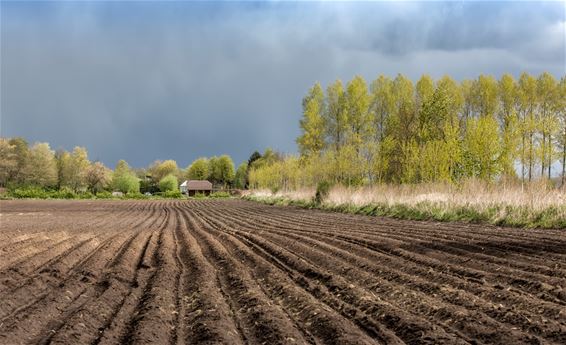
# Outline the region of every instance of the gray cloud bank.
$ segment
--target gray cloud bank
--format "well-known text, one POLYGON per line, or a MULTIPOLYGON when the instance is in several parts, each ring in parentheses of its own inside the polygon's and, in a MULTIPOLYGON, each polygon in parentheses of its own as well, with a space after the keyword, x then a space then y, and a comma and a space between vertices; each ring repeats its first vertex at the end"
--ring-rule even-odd
POLYGON ((286 152, 294 152, 302 97, 315 80, 327 84, 338 78, 346 80, 359 73, 369 81, 381 74, 403 73, 414 79, 425 73, 437 78, 447 73, 457 79, 473 78, 482 73, 500 75, 507 72, 517 75, 524 71, 536 74, 547 71, 558 77, 565 75, 565 3, 480 2, 476 3, 272 3, 95 2, 25 3, 1 2, 1 136, 25 136, 31 141, 49 141, 54 148, 72 149, 75 145, 86 146, 92 159, 98 159, 111 166, 122 157, 135 166, 144 166, 156 159, 175 159, 183 167, 197 157, 228 153, 238 162, 246 159, 252 151, 270 146, 286 152))

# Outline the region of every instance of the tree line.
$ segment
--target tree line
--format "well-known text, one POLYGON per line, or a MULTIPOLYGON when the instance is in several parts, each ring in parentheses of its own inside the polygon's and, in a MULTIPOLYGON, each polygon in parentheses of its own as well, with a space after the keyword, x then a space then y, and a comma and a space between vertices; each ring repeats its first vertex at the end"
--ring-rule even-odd
POLYGON ((435 80, 425 74, 415 83, 401 74, 392 79, 382 75, 368 85, 362 77, 356 76, 344 86, 339 79, 325 89, 317 82, 308 92, 302 103, 303 114, 300 123, 301 134, 296 140, 300 156, 281 156, 269 164, 253 167, 249 174, 252 187, 293 188, 315 185, 319 180, 350 185, 362 185, 380 183, 456 182, 471 177, 489 181, 504 179, 531 181, 536 178, 551 178, 551 166, 559 162, 563 185, 566 177, 566 76, 558 80, 548 73, 535 76, 523 72, 518 79, 506 73, 498 80, 492 76, 480 75, 477 79, 458 82, 448 76, 435 80))
POLYGON ((239 172, 234 170, 234 164, 230 156, 224 155, 218 157, 202 158, 197 159, 184 169, 178 167, 177 162, 173 160, 155 161, 147 167, 134 169, 124 160, 119 161, 114 170, 107 167, 100 161, 89 161, 87 149, 80 147, 76 147, 70 152, 63 150, 53 151, 48 143, 36 143, 30 146, 24 138, 0 138, 0 187, 12 189, 28 187, 41 188, 45 190, 66 190, 76 193, 88 193, 97 194, 103 192, 118 191, 124 193, 157 193, 178 192, 180 181, 186 179, 205 179, 210 181, 218 187, 230 187, 243 188, 246 171, 239 167, 239 172))

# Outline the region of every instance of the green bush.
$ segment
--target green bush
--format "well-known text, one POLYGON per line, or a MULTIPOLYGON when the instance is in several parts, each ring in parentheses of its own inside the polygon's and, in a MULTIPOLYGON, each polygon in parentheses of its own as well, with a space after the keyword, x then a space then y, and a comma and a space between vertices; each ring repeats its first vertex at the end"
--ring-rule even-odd
POLYGON ((315 196, 313 201, 317 204, 321 204, 328 196, 330 191, 331 185, 328 181, 322 181, 318 183, 315 196))
POLYGON ((231 197, 230 193, 228 192, 222 191, 218 191, 210 194, 210 197, 213 198, 227 198, 231 197))
POLYGON ((173 175, 170 174, 162 178, 159 182, 159 188, 161 192, 165 192, 178 191, 178 182, 177 178, 173 175))
POLYGON ((206 198, 206 194, 200 192, 196 192, 194 196, 194 198, 206 198))
POLYGON ((73 199, 77 198, 77 194, 72 190, 64 187, 65 188, 60 189, 60 190, 48 192, 48 194, 50 198, 63 199, 73 199))
POLYGON ((123 193, 139 193, 140 189, 140 184, 139 180, 135 175, 131 174, 125 174, 123 175, 115 176, 113 183, 114 189, 123 193))
POLYGON ((123 199, 133 199, 137 200, 142 199, 148 199, 148 197, 143 194, 139 192, 131 192, 124 194, 123 199))
POLYGON ((26 187, 19 187, 8 191, 8 196, 15 198, 30 198, 45 199, 49 198, 49 193, 42 188, 33 186, 28 186, 26 187))
POLYGON ((106 191, 103 191, 96 193, 96 198, 101 199, 110 199, 114 198, 111 192, 106 191))
POLYGON ((168 191, 161 193, 161 196, 165 198, 182 198, 182 195, 180 191, 179 190, 175 190, 173 191, 168 191))
POLYGON ((92 193, 88 191, 84 191, 86 192, 81 192, 76 194, 76 198, 81 199, 94 199, 95 197, 96 196, 92 193))

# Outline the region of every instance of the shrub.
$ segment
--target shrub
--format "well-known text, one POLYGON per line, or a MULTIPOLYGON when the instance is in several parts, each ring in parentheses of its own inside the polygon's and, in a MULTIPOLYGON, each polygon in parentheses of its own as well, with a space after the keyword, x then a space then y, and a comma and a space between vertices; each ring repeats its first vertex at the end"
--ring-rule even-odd
POLYGON ((140 187, 139 179, 135 175, 131 174, 125 174, 123 175, 115 176, 113 183, 116 190, 125 193, 139 193, 140 187))
POLYGON ((177 178, 173 175, 172 176, 171 174, 166 176, 159 181, 159 189, 163 192, 178 191, 178 182, 177 178))
POLYGON ((142 194, 139 192, 132 192, 125 194, 123 197, 123 199, 147 199, 148 197, 143 194, 142 194))
POLYGON ((330 191, 331 185, 328 181, 322 181, 318 183, 315 196, 313 201, 317 204, 321 204, 328 196, 330 191))
POLYGON ((113 197, 112 193, 107 191, 103 191, 96 193, 96 198, 101 199, 112 199, 113 197))
POLYGON ((81 192, 76 194, 76 198, 81 199, 92 199, 96 196, 89 191, 84 191, 86 192, 81 192))
POLYGON ((48 193, 49 198, 64 199, 73 199, 77 198, 77 194, 72 190, 68 188, 64 187, 63 188, 57 191, 52 191, 48 193))
POLYGON ((45 199, 49 197, 48 193, 42 188, 33 186, 28 186, 26 187, 19 187, 15 189, 9 191, 8 194, 10 197, 17 198, 32 198, 45 199))
POLYGON ((172 191, 168 191, 161 193, 161 197, 162 196, 165 198, 177 198, 177 199, 182 197, 182 195, 180 191, 179 190, 176 190, 172 191))
POLYGON ((218 191, 210 194, 210 197, 213 198, 227 198, 231 197, 230 193, 228 192, 222 191, 218 191))

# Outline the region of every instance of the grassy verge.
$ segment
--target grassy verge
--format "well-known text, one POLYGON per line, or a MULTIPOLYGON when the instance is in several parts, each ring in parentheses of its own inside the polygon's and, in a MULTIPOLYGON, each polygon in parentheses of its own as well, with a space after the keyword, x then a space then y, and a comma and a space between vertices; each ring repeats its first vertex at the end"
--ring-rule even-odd
MULTIPOLYGON (((69 189, 53 190, 47 190, 40 188, 28 187, 26 188, 17 188, 6 192, 0 195, 0 200, 23 199, 58 199, 75 200, 86 199, 91 200, 95 199, 108 200, 150 200, 173 199, 182 199, 187 198, 178 191, 174 191, 162 192, 151 195, 147 195, 140 193, 127 193, 120 196, 114 196, 111 192, 105 191, 94 194, 88 191, 78 192, 69 189)), ((198 194, 193 198, 200 199, 207 199, 230 198, 231 196, 228 192, 218 191, 207 196, 198 194)))
POLYGON ((414 203, 397 203, 375 202, 364 204, 356 204, 349 202, 339 204, 327 202, 318 203, 313 200, 305 199, 296 199, 286 196, 270 196, 250 194, 242 198, 271 205, 290 205, 310 209, 318 209, 346 213, 379 216, 410 220, 430 220, 446 222, 453 221, 460 221, 474 223, 484 223, 502 226, 529 228, 566 229, 566 205, 558 205, 535 209, 526 205, 492 204, 481 207, 474 205, 455 205, 447 202, 429 201, 422 201, 414 203))

